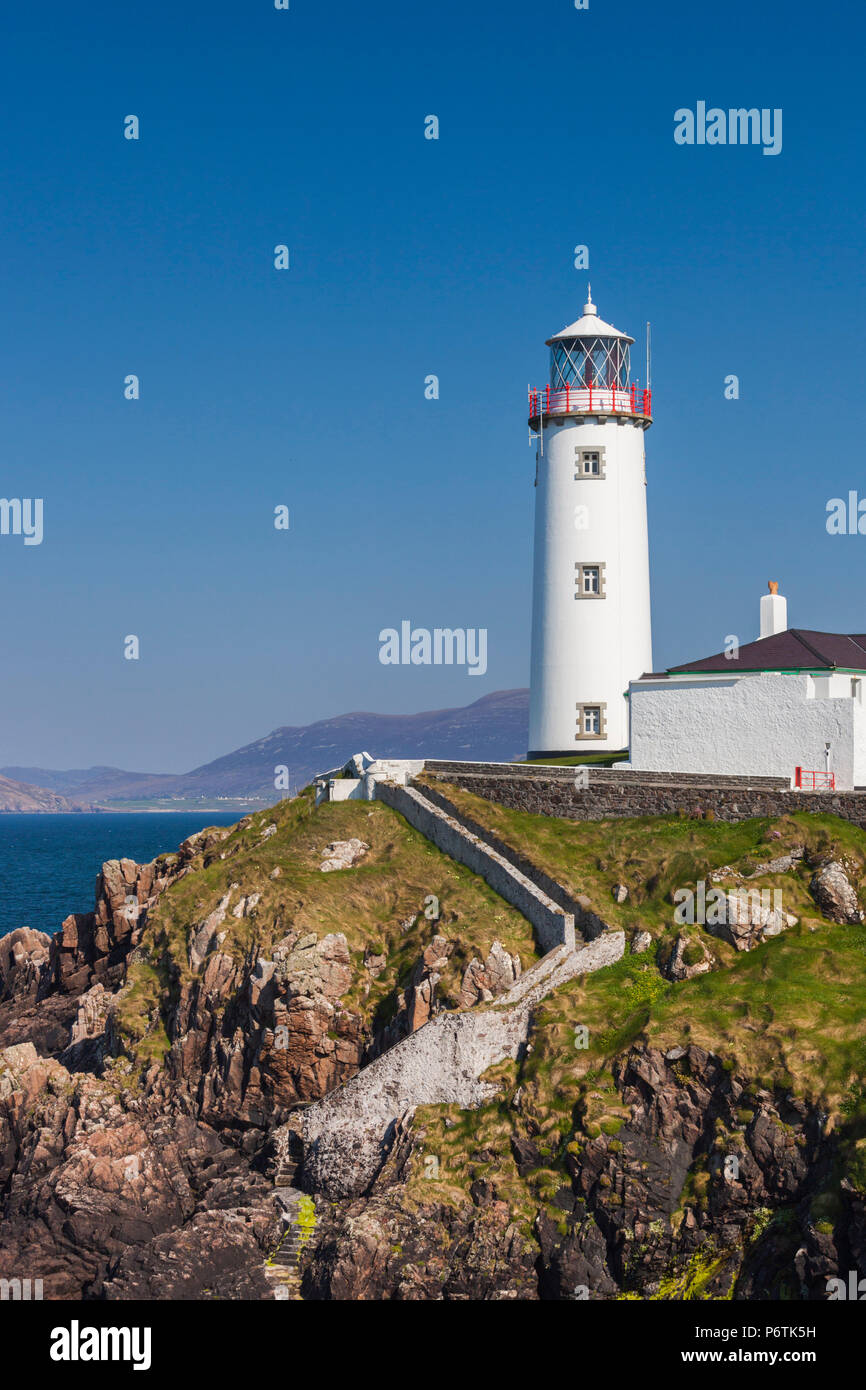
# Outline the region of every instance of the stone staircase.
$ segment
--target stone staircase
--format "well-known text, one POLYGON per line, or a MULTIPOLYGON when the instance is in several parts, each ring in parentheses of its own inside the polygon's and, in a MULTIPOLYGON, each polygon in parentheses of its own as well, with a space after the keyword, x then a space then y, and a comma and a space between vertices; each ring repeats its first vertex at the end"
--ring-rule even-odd
POLYGON ((299 1207, 304 1195, 292 1185, 296 1172, 297 1165, 288 1155, 279 1159, 279 1166, 274 1176, 275 1199, 280 1210, 281 1224, 281 1233, 275 1249, 265 1264, 264 1273, 271 1287, 273 1299, 277 1301, 301 1301, 299 1262, 304 1243, 304 1238, 299 1219, 299 1207))

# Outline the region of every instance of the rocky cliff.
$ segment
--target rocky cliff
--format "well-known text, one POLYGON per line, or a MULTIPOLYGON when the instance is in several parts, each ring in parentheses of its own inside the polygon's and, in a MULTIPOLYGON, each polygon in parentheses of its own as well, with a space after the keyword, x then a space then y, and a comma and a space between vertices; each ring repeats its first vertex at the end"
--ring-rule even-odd
MULTIPOLYGON (((273 1179, 306 1189, 298 1251, 300 1295, 315 1299, 824 1298, 827 1278, 866 1265, 866 1096, 862 1085, 863 927, 861 897, 866 836, 830 818, 723 826, 669 820, 615 828, 521 824, 522 850, 560 881, 577 866, 587 907, 627 936, 633 949, 617 963, 562 973, 531 992, 545 971, 527 923, 479 879, 438 852, 386 805, 349 802, 319 807, 303 796, 229 827, 205 831, 148 866, 122 860, 104 865, 93 912, 69 916, 53 938, 24 929, 0 940, 0 1277, 42 1277, 47 1296, 70 1298, 272 1298, 269 1268, 286 1236, 273 1179), (397 1077, 388 1058, 420 1030, 471 1015, 477 1036, 504 1028, 517 998, 532 1005, 496 1064, 461 1088, 412 1105, 394 1091, 395 1119, 353 1193, 316 1168, 327 1104, 314 1127, 300 1122, 354 1077, 397 1077), (775 937, 754 929, 744 941, 673 921, 672 890, 698 873, 715 874, 727 892, 743 880, 783 885, 787 921, 775 937), (690 973, 688 947, 699 942, 708 969, 690 973), (669 965, 681 937, 685 975, 674 977, 669 965)), ((446 1053, 422 1048, 426 1085, 446 1053)))

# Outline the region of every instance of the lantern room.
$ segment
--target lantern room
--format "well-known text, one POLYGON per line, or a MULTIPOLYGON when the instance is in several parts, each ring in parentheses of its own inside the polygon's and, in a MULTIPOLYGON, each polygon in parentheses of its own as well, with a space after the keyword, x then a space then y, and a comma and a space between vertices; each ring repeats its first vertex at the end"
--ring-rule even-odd
POLYGON ((583 316, 546 342, 551 350, 550 385, 553 392, 575 389, 606 387, 621 391, 629 390, 630 374, 630 346, 634 340, 599 318, 595 306, 592 302, 590 289, 588 300, 583 309, 583 316))

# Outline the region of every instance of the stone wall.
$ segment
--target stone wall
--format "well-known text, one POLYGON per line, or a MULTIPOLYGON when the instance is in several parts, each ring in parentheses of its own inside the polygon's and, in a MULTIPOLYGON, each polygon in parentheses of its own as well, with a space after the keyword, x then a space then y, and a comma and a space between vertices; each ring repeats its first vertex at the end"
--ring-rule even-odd
POLYGON ((483 838, 467 830, 453 817, 435 805, 416 788, 399 786, 383 781, 376 783, 375 795, 398 812, 438 848, 482 877, 492 889, 524 915, 534 927, 542 951, 547 952, 563 944, 573 949, 575 945, 575 914, 566 911, 525 874, 488 843, 486 831, 483 838))
POLYGON ((447 815, 453 818, 469 833, 482 839, 488 846, 514 866, 518 871, 532 882, 565 912, 574 916, 576 930, 585 940, 590 941, 609 929, 608 924, 584 905, 585 900, 576 900, 559 884, 536 865, 494 834, 459 809, 438 789, 422 784, 420 789, 429 800, 447 815))
POLYGON ((423 764, 425 772, 455 782, 462 776, 507 776, 532 781, 541 778, 573 783, 579 771, 586 774, 590 784, 633 786, 638 784, 655 786, 749 788, 759 790, 785 790, 790 788, 792 778, 775 775, 720 774, 642 771, 619 766, 609 767, 586 764, 581 766, 483 762, 428 759, 423 764))
POLYGON ((777 817, 801 811, 837 815, 866 829, 866 793, 805 792, 762 790, 753 785, 731 786, 652 784, 643 780, 644 774, 630 781, 626 773, 622 782, 592 781, 584 788, 575 788, 573 777, 547 777, 547 768, 533 775, 460 773, 458 764, 449 764, 450 771, 442 775, 428 762, 425 773, 513 809, 580 821, 614 818, 685 814, 691 816, 712 812, 716 820, 735 821, 761 816, 777 817))

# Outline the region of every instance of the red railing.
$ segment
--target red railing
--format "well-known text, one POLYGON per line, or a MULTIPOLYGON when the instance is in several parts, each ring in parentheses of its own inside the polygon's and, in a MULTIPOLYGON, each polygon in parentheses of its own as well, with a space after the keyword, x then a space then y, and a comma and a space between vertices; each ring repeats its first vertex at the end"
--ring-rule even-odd
POLYGON ((797 766, 794 773, 794 789, 809 790, 818 790, 822 789, 835 790, 835 774, 830 772, 813 771, 797 766))
POLYGON ((651 389, 641 390, 633 383, 628 390, 605 386, 572 387, 568 385, 562 390, 552 391, 549 384, 544 389, 529 389, 529 414, 531 419, 546 415, 585 413, 622 413, 652 419, 651 389))

